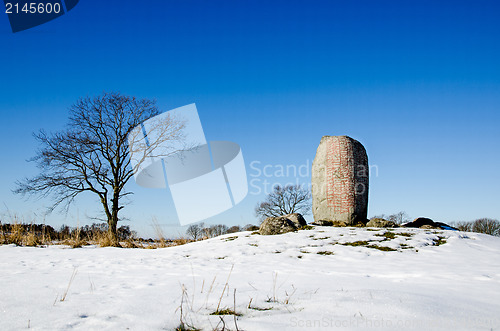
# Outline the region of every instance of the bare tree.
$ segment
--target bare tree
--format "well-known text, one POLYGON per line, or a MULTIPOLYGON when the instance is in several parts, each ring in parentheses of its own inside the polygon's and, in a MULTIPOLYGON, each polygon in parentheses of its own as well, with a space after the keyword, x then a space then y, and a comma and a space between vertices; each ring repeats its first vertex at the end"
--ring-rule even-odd
POLYGON ((204 233, 204 223, 200 223, 196 224, 192 224, 187 228, 186 233, 188 236, 192 237, 195 241, 201 237, 204 233))
POLYGON ((500 223, 498 220, 487 218, 476 219, 472 224, 472 231, 474 232, 487 234, 495 236, 500 236, 500 223))
POLYGON ((473 222, 463 221, 457 221, 459 222, 454 222, 453 225, 456 228, 461 231, 470 232, 472 232, 473 226, 473 222))
POLYGON ((206 237, 211 238, 221 235, 226 234, 228 229, 229 228, 225 225, 221 224, 216 224, 202 229, 206 237))
POLYGON ((410 217, 409 216, 406 212, 402 211, 398 212, 398 213, 387 216, 387 218, 388 220, 393 222, 398 225, 400 225, 402 224, 410 221, 410 217))
POLYGON ((164 147, 160 156, 165 156, 177 151, 167 149, 170 141, 183 142, 184 121, 162 115, 161 120, 153 121, 152 128, 155 132, 155 141, 147 141, 140 128, 141 123, 159 114, 155 100, 137 98, 114 93, 105 93, 99 96, 82 98, 69 108, 69 122, 66 129, 51 135, 42 130, 34 136, 41 146, 34 157, 30 161, 36 162, 40 170, 40 175, 17 182, 17 187, 13 192, 25 195, 50 196, 55 200, 49 212, 64 203, 67 209, 77 196, 85 192, 95 194, 102 206, 111 239, 117 245, 117 223, 119 219, 119 213, 124 207, 121 199, 132 193, 125 190, 125 184, 133 177, 134 172, 154 149, 157 157, 159 147, 164 147), (135 145, 131 147, 136 164, 132 167, 128 141, 129 135, 135 135, 135 145))
POLYGON ((311 209, 311 192, 299 185, 288 185, 284 186, 276 185, 271 193, 267 196, 265 201, 258 204, 255 209, 255 213, 258 218, 262 220, 268 217, 276 217, 292 213, 298 213, 307 214, 311 209))

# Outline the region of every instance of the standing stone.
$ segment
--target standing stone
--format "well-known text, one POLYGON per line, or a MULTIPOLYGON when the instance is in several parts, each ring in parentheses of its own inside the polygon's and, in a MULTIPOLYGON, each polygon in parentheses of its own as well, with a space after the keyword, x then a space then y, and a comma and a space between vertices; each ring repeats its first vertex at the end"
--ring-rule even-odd
POLYGON ((361 222, 366 224, 367 218, 369 171, 366 151, 361 143, 347 136, 323 136, 317 150, 312 169, 312 198, 313 214, 315 222, 327 221, 342 222, 349 226, 355 225, 361 222))

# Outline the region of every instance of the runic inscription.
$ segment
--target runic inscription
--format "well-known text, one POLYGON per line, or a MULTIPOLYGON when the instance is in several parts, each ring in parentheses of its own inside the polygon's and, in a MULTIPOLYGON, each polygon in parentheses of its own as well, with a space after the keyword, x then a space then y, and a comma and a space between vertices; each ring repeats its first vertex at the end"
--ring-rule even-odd
POLYGON ((314 219, 322 224, 329 224, 322 221, 340 222, 335 224, 357 225, 366 222, 368 198, 368 161, 366 151, 361 143, 347 136, 323 136, 317 149, 315 158, 313 162, 311 176, 312 208, 314 219))
POLYGON ((327 184, 327 206, 333 208, 334 213, 345 213, 349 212, 354 208, 355 196, 354 186, 351 184, 354 177, 353 153, 351 144, 347 140, 341 139, 329 139, 328 143, 326 172, 327 184))

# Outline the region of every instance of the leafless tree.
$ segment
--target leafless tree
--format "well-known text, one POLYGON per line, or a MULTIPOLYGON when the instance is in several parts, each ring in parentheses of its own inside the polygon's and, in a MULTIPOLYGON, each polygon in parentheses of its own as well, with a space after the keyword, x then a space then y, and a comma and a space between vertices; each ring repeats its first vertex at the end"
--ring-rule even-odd
POLYGON ((199 223, 197 224, 192 224, 187 228, 186 233, 189 236, 194 240, 196 241, 198 239, 203 236, 204 232, 204 223, 199 223))
POLYGON ((483 233, 495 236, 500 236, 500 223, 498 220, 487 218, 476 219, 472 224, 472 231, 475 232, 479 233, 483 233))
POLYGON ((211 238, 221 235, 226 234, 228 229, 229 228, 225 225, 221 224, 216 224, 208 227, 203 228, 203 231, 206 237, 211 238))
POLYGON ((387 217, 388 220, 393 222, 396 224, 400 225, 402 224, 410 221, 410 217, 409 216, 406 212, 402 211, 399 212, 388 216, 387 217))
POLYGON ((85 192, 95 194, 102 206, 110 237, 117 245, 117 223, 119 219, 119 213, 124 207, 122 199, 132 193, 125 190, 125 185, 133 176, 135 171, 154 150, 155 156, 166 156, 176 152, 167 147, 174 141, 180 143, 184 141, 183 130, 185 123, 181 120, 166 116, 161 116, 161 120, 152 120, 151 131, 155 131, 155 141, 147 141, 142 133, 141 123, 160 114, 155 100, 145 99, 138 99, 118 93, 104 93, 100 96, 82 98, 69 108, 69 122, 65 130, 51 134, 42 130, 34 135, 41 146, 30 161, 36 162, 41 174, 17 182, 17 187, 13 192, 25 195, 51 196, 54 200, 49 212, 62 204, 68 208, 77 196, 85 192), (134 146, 129 146, 129 135, 133 136, 134 146), (130 149, 134 155, 135 165, 131 164, 130 149))
POLYGON ((470 232, 472 232, 473 226, 473 222, 465 221, 461 221, 457 222, 454 222, 453 225, 456 228, 461 231, 470 232))
POLYGON ((255 214, 261 221, 268 217, 276 217, 292 213, 298 213, 307 214, 311 209, 311 194, 309 190, 299 185, 288 185, 284 186, 276 185, 271 193, 267 197, 265 201, 258 204, 255 208, 255 214))

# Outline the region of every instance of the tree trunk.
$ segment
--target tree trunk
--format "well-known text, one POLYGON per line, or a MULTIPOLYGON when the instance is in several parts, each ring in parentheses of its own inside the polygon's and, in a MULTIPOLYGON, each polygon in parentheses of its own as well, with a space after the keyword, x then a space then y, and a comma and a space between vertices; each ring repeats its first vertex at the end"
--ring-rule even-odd
POLYGON ((112 242, 111 245, 117 247, 121 247, 118 240, 117 231, 118 216, 119 208, 119 200, 117 196, 117 195, 116 191, 112 200, 112 208, 110 217, 108 217, 108 232, 109 238, 112 242))

